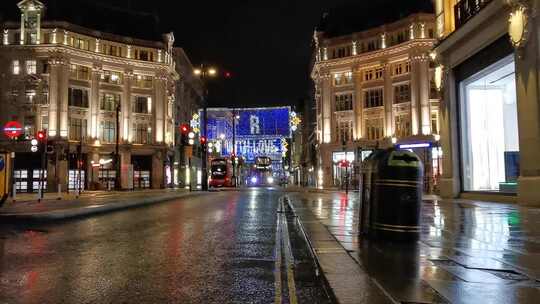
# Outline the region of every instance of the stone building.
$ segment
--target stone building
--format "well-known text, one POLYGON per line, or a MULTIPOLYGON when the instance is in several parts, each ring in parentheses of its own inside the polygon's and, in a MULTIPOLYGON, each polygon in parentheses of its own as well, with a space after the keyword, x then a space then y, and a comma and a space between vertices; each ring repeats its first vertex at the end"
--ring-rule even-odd
MULTIPOLYGON (((198 121, 196 118, 203 104, 204 85, 200 77, 194 74, 194 67, 183 49, 176 46, 173 50, 173 58, 176 64, 176 70, 181 76, 177 83, 176 90, 176 99, 175 124, 177 130, 183 124, 192 125, 192 121, 198 121)), ((195 141, 194 145, 188 146, 181 146, 181 132, 176 132, 176 140, 177 148, 175 149, 174 168, 173 181, 176 186, 187 187, 191 184, 193 188, 197 186, 196 181, 197 174, 201 171, 202 163, 201 155, 202 151, 199 141, 195 141)))
POLYGON ((435 16, 428 11, 413 11, 407 16, 394 19, 379 18, 387 22, 374 26, 362 26, 359 30, 345 34, 333 35, 326 33, 323 28, 315 31, 315 59, 311 76, 315 85, 317 147, 319 158, 317 173, 317 186, 322 187, 342 187, 346 181, 354 187, 358 186, 358 175, 360 162, 375 148, 389 147, 393 144, 414 149, 423 159, 426 172, 425 188, 428 192, 435 186, 437 174, 440 172, 438 147, 439 119, 439 96, 433 85, 433 68, 430 53, 435 43, 435 16))
POLYGON ((64 21, 47 20, 44 5, 38 0, 25 0, 18 3, 20 11, 20 22, 3 22, 2 27, 2 42, 0 46, 0 120, 2 124, 15 120, 24 126, 24 134, 17 142, 2 135, 1 142, 2 149, 16 152, 15 175, 17 191, 34 192, 38 190, 41 164, 40 153, 31 153, 29 139, 33 138, 38 130, 46 130, 51 153, 47 157, 44 175, 47 181, 43 187, 50 191, 83 188, 115 188, 116 176, 113 153, 116 149, 116 138, 118 134, 119 145, 121 181, 119 186, 123 189, 140 188, 159 188, 165 186, 166 169, 170 171, 170 162, 174 140, 174 121, 175 87, 178 77, 172 57, 174 38, 172 33, 163 35, 163 41, 150 41, 103 32, 64 21))
POLYGON ((537 14, 540 4, 538 0, 521 1, 507 0, 436 0, 437 36, 440 40, 435 50, 437 63, 437 82, 444 93, 441 111, 441 141, 444 155, 443 162, 444 171, 441 181, 441 194, 445 197, 458 197, 504 201, 517 201, 521 204, 540 205, 540 126, 539 65, 540 59, 538 30, 540 26, 540 20, 537 14))

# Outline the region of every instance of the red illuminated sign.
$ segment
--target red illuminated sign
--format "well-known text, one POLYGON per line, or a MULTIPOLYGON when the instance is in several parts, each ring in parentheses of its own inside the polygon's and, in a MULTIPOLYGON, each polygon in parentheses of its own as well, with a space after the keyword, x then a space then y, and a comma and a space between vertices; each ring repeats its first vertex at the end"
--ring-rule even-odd
POLYGON ((6 136, 11 138, 15 138, 19 136, 23 133, 23 128, 21 124, 19 122, 15 121, 8 121, 4 126, 3 130, 6 136))

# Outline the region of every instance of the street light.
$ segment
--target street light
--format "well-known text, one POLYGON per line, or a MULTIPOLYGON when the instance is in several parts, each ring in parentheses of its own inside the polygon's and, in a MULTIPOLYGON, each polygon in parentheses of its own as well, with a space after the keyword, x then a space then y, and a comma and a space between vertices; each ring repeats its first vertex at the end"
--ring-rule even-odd
MULTIPOLYGON (((203 145, 202 154, 202 190, 207 192, 208 188, 208 182, 207 161, 208 150, 205 145, 201 142, 203 145)), ((200 77, 201 81, 204 83, 207 78, 216 76, 217 72, 216 68, 212 67, 206 67, 203 63, 199 68, 194 69, 194 74, 200 77)), ((208 92, 207 88, 204 88, 203 95, 203 117, 202 132, 200 139, 204 138, 204 141, 206 141, 207 131, 207 113, 208 101, 207 103, 208 92)))

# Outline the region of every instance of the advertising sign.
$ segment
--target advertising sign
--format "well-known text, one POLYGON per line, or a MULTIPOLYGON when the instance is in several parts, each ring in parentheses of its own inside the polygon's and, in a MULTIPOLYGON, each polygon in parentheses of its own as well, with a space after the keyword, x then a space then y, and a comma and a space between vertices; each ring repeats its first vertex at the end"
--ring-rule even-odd
POLYGON ((15 138, 19 136, 23 133, 23 128, 21 124, 19 122, 15 121, 10 121, 6 123, 3 128, 4 133, 7 137, 14 138, 15 138))

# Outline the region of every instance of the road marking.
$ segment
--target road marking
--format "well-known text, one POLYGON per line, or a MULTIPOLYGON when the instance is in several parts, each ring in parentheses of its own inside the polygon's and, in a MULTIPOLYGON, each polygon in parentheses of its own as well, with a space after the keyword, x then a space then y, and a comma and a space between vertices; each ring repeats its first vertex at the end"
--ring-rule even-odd
POLYGON ((274 303, 281 304, 282 298, 281 270, 282 265, 281 248, 281 213, 277 213, 276 229, 275 252, 275 268, 274 272, 275 282, 274 281, 275 287, 275 298, 274 303))
POLYGON ((283 244, 285 252, 285 258, 287 270, 288 287, 289 295, 289 304, 297 304, 297 300, 295 283, 294 278, 294 258, 292 254, 291 244, 290 243, 288 225, 286 215, 282 213, 281 217, 284 218, 283 223, 283 240, 284 244, 283 244))

